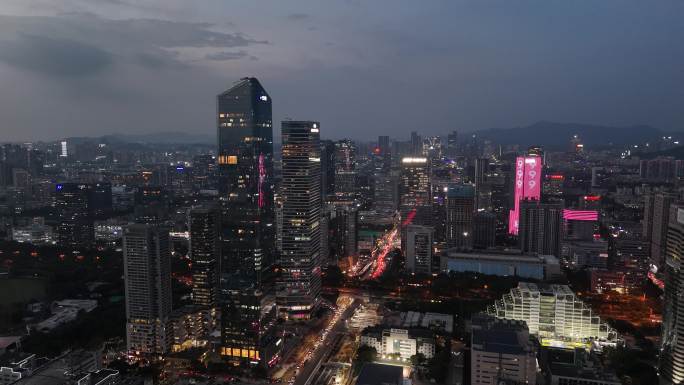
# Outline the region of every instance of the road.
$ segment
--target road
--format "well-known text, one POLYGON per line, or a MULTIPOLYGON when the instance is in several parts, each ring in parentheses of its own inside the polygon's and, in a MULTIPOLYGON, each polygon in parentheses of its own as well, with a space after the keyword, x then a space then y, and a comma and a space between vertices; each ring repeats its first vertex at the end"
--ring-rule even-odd
POLYGON ((354 298, 352 302, 340 315, 334 324, 321 342, 311 354, 311 358, 303 365, 296 377, 293 385, 310 385, 313 376, 317 371, 323 362, 328 359, 330 354, 332 354, 330 347, 333 345, 334 341, 345 328, 345 321, 349 320, 360 303, 358 299, 354 298))

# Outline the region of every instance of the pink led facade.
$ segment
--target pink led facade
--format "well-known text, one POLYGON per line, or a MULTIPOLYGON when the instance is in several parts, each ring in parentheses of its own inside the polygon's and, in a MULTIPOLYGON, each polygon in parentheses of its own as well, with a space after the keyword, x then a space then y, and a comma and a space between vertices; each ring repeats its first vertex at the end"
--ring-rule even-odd
POLYGON ((598 221, 598 212, 594 210, 580 210, 564 209, 563 212, 563 220, 584 221, 598 221))
POLYGON ((514 209, 509 212, 509 234, 518 235, 519 226, 520 204, 520 200, 540 200, 541 190, 542 158, 536 156, 516 157, 515 181, 514 196, 514 209))

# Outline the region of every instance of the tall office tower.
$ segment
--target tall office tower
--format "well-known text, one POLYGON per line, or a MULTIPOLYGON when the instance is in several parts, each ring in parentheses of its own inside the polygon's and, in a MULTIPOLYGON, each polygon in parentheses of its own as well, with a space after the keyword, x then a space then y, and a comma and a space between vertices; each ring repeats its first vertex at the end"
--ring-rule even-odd
POLYGON ((645 196, 644 221, 644 235, 645 239, 650 240, 650 264, 660 268, 664 266, 665 262, 665 256, 667 229, 669 221, 670 207, 677 199, 677 195, 672 193, 661 192, 645 196))
POLYGON ((457 130, 456 132, 455 130, 448 134, 447 139, 447 146, 446 155, 451 158, 455 158, 458 154, 458 139, 457 130))
POLYGON ((398 178, 394 175, 383 173, 375 173, 373 176, 374 189, 373 190, 374 195, 373 200, 373 209, 379 213, 390 215, 394 214, 397 210, 399 193, 398 178))
POLYGON ((515 178, 513 200, 513 208, 509 214, 509 223, 508 230, 510 234, 517 235, 519 230, 520 208, 520 202, 523 200, 539 200, 541 195, 541 177, 543 165, 542 157, 534 155, 517 157, 515 165, 515 178))
POLYGON ((335 142, 329 140, 321 141, 321 193, 324 200, 335 193, 335 159, 336 149, 335 142))
POLYGON ((277 352, 274 348, 275 299, 268 281, 268 273, 274 263, 275 247, 275 227, 273 175, 272 107, 270 97, 256 78, 243 78, 231 88, 217 96, 217 109, 219 196, 221 204, 221 309, 222 315, 221 338, 221 354, 233 360, 240 360, 264 364, 269 362, 277 352))
POLYGON ((684 383, 684 333, 684 272, 682 268, 682 258, 684 254, 684 206, 672 205, 673 215, 670 216, 667 237, 667 249, 666 264, 663 269, 665 273, 665 288, 663 310, 662 335, 662 341, 660 359, 660 372, 661 384, 674 385, 684 383))
POLYGON ((475 188, 476 202, 476 209, 481 210, 491 210, 491 185, 487 183, 487 179, 489 167, 489 159, 485 158, 476 158, 474 166, 474 176, 473 180, 475 188))
POLYGON ((389 136, 379 136, 378 139, 378 148, 380 153, 384 155, 389 154, 391 151, 390 144, 390 140, 389 136))
POLYGON ((411 146, 410 151, 410 155, 415 156, 422 156, 423 154, 423 140, 421 136, 416 132, 411 132, 410 145, 411 146))
POLYGON ((220 242, 219 238, 220 226, 220 212, 217 207, 207 206, 190 209, 189 215, 190 245, 190 256, 192 263, 192 299, 194 304, 206 308, 216 308, 218 304, 219 293, 220 255, 220 242))
POLYGON ((530 336, 529 330, 524 321, 499 319, 485 314, 479 314, 472 317, 471 347, 471 384, 476 385, 523 384, 534 385, 536 381, 536 349, 534 340, 530 336))
POLYGON ((283 215, 282 246, 279 263, 281 273, 277 286, 277 303, 280 312, 293 319, 308 319, 318 304, 321 286, 321 257, 320 253, 321 241, 321 204, 320 185, 321 181, 320 152, 320 123, 311 121, 283 121, 282 126, 282 183, 283 215))
POLYGON ((409 225, 406 229, 406 249, 405 253, 406 261, 406 270, 412 273, 423 274, 431 274, 432 270, 432 249, 434 229, 432 227, 415 225, 409 225))
POLYGON ((425 225, 431 223, 432 205, 430 179, 430 165, 427 158, 423 157, 404 157, 401 162, 400 199, 400 212, 403 221, 407 221, 414 224, 425 225))
POLYGON ((353 142, 348 139, 344 139, 335 143, 335 153, 334 157, 335 167, 335 179, 334 181, 335 193, 338 197, 349 198, 353 198, 356 193, 356 150, 353 142))
POLYGON ((482 211, 477 211, 473 217, 473 247, 477 249, 486 249, 495 246, 496 232, 496 215, 490 212, 482 211))
POLYGON ((55 207, 58 215, 57 234, 57 240, 60 245, 70 247, 92 247, 94 242, 94 223, 89 200, 90 192, 90 185, 81 183, 61 183, 56 185, 55 196, 55 207))
POLYGON ((521 250, 527 253, 535 253, 543 255, 549 255, 560 256, 563 204, 562 202, 542 203, 538 201, 522 201, 520 204, 520 226, 519 239, 521 250))
POLYGON ((487 173, 489 164, 489 160, 486 158, 476 158, 474 168, 474 182, 476 190, 484 183, 487 173))
POLYGON ((151 224, 133 224, 125 228, 123 239, 124 271, 127 325, 127 348, 129 352, 136 352, 143 355, 162 354, 169 352, 173 336, 169 319, 172 305, 171 272, 169 229, 165 227, 151 224))
POLYGON ((454 248, 464 250, 472 249, 473 245, 473 216, 475 209, 475 190, 472 185, 453 185, 448 187, 447 195, 446 214, 446 239, 448 248, 454 248))

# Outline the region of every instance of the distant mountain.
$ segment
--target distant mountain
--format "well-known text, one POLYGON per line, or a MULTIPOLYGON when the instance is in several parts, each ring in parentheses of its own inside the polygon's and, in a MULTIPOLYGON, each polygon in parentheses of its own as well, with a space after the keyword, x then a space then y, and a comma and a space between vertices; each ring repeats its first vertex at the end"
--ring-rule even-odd
POLYGON ((96 141, 104 143, 115 144, 129 143, 146 144, 215 144, 216 139, 208 135, 204 135, 175 132, 159 132, 161 133, 138 134, 118 134, 106 135, 99 137, 80 137, 68 138, 69 141, 76 142, 85 142, 96 141))
POLYGON ((642 143, 656 139, 664 134, 662 130, 646 125, 639 125, 627 127, 617 127, 572 123, 564 123, 541 121, 525 127, 507 128, 493 128, 475 132, 480 138, 488 139, 498 144, 517 144, 523 146, 537 145, 555 148, 566 148, 573 135, 578 135, 585 145, 594 147, 599 146, 614 145, 619 146, 642 143))

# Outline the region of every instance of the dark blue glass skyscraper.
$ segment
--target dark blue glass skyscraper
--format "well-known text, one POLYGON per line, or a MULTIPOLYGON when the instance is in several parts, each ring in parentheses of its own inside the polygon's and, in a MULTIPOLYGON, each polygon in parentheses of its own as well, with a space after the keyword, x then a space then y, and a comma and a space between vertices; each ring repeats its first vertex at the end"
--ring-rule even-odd
POLYGON ((232 87, 217 97, 217 119, 219 190, 221 205, 221 236, 222 272, 221 276, 222 326, 222 355, 259 364, 272 361, 276 354, 274 328, 276 311, 274 294, 268 278, 275 258, 275 235, 274 212, 272 108, 270 97, 256 78, 243 78, 232 87))

